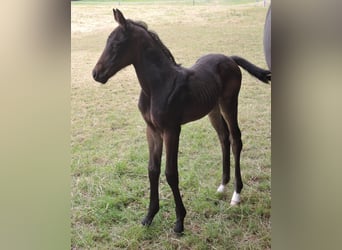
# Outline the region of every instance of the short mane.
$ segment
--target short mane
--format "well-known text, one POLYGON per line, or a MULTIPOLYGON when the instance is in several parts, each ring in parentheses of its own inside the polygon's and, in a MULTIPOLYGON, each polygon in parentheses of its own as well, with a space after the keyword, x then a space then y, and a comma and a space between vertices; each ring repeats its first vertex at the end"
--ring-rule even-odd
POLYGON ((148 26, 145 22, 141 21, 136 21, 128 20, 130 23, 146 30, 147 32, 152 38, 159 46, 168 59, 175 65, 178 66, 180 66, 180 64, 177 64, 171 52, 170 51, 163 43, 160 39, 156 32, 149 30, 148 31, 148 26))

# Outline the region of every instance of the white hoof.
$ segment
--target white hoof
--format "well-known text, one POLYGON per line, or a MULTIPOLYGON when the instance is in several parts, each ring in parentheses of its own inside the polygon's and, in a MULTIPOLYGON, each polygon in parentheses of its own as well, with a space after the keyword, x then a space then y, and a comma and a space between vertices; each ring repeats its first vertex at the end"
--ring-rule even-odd
POLYGON ((222 184, 218 187, 217 192, 219 193, 223 193, 225 188, 225 185, 222 184))
POLYGON ((232 206, 238 205, 240 202, 240 194, 236 193, 236 191, 234 191, 230 204, 232 206))

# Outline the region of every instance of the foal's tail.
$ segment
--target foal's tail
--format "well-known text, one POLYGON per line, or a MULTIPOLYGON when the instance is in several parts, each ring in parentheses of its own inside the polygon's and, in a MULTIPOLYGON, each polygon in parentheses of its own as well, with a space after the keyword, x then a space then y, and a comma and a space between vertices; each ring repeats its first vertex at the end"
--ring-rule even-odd
POLYGON ((265 83, 269 83, 270 80, 271 82, 271 71, 260 68, 250 62, 245 59, 238 56, 231 56, 230 58, 234 60, 235 62, 236 63, 243 68, 249 73, 257 78, 261 81, 265 83))

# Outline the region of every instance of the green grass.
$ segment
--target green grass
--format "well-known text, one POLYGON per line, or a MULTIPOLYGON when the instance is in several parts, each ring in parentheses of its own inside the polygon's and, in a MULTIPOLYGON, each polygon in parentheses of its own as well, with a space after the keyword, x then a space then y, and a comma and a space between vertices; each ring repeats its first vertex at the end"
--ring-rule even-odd
MULTIPOLYGON (((160 183, 160 202, 161 208, 150 227, 141 227, 140 222, 147 210, 149 190, 147 170, 148 153, 145 137, 145 125, 136 106, 140 89, 133 68, 129 67, 120 72, 105 85, 97 84, 91 77, 91 71, 102 51, 107 36, 115 26, 111 10, 107 4, 72 4, 72 34, 71 137, 72 158, 71 167, 71 195, 72 249, 270 249, 271 171, 270 87, 261 83, 244 72, 239 102, 239 118, 244 146, 241 158, 242 176, 244 183, 241 206, 230 207, 229 203, 233 190, 234 177, 229 185, 228 192, 220 196, 215 193, 221 179, 221 150, 216 135, 207 118, 183 126, 180 142, 179 161, 180 188, 188 214, 185 220, 185 234, 180 238, 172 232, 175 217, 173 197, 162 172, 160 183)), ((157 32, 162 40, 170 49, 178 62, 186 66, 192 65, 199 56, 211 52, 240 55, 261 66, 266 67, 262 46, 263 24, 267 9, 260 6, 173 6, 129 5, 121 9, 128 18, 146 21, 151 29, 157 32)))

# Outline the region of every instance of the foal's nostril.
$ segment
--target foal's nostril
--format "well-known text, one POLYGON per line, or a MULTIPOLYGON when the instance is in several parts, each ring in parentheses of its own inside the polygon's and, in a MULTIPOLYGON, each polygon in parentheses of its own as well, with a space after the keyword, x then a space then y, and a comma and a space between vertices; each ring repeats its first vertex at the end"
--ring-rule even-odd
POLYGON ((97 72, 95 68, 92 72, 92 77, 93 75, 94 80, 96 80, 97 74, 97 72))

